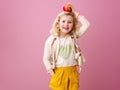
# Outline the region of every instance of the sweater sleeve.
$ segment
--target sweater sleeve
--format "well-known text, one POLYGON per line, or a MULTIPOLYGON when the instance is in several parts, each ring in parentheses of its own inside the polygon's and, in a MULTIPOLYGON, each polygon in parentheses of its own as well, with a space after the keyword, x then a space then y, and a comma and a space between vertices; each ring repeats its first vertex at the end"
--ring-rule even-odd
POLYGON ((83 16, 78 16, 78 19, 79 21, 82 25, 79 30, 79 34, 81 34, 78 36, 82 36, 88 29, 90 25, 89 21, 83 16))
POLYGON ((51 58, 51 41, 52 37, 51 36, 46 40, 44 48, 43 61, 43 62, 47 70, 51 69, 52 67, 50 60, 51 58))
POLYGON ((75 47, 75 52, 76 50, 75 59, 76 59, 79 66, 80 66, 84 65, 82 64, 85 63, 85 58, 79 46, 80 46, 76 38, 75 40, 75 45, 74 43, 75 47))

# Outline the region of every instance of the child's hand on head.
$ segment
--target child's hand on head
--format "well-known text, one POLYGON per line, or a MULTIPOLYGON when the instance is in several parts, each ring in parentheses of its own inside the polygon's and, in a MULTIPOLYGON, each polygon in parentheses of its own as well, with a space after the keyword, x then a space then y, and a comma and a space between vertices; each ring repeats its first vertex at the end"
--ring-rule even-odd
POLYGON ((66 12, 74 12, 77 18, 78 18, 79 14, 79 12, 77 12, 72 4, 68 3, 67 3, 63 6, 63 10, 66 12))

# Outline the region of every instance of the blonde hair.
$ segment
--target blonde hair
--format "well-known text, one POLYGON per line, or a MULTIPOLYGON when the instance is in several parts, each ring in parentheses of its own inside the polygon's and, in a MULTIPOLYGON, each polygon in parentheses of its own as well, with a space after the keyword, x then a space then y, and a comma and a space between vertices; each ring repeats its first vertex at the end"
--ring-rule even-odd
POLYGON ((59 14, 58 15, 53 23, 52 27, 50 31, 50 35, 51 34, 55 36, 59 36, 58 37, 60 36, 60 31, 59 24, 61 17, 65 15, 68 16, 69 15, 73 17, 73 27, 71 31, 70 30, 69 34, 73 34, 73 33, 77 35, 78 36, 79 36, 79 32, 78 31, 80 27, 76 16, 74 12, 63 12, 65 11, 62 12, 59 14))

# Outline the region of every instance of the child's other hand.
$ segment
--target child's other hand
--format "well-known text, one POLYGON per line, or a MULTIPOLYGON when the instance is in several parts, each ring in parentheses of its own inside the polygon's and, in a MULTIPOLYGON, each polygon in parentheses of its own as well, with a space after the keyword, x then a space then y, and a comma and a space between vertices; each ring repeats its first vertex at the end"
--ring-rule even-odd
POLYGON ((51 76, 55 74, 54 73, 53 69, 49 69, 48 71, 51 76))
POLYGON ((77 68, 79 75, 81 73, 82 69, 81 65, 80 67, 79 65, 77 68))
POLYGON ((80 74, 82 70, 82 67, 79 67, 78 70, 79 75, 80 74))

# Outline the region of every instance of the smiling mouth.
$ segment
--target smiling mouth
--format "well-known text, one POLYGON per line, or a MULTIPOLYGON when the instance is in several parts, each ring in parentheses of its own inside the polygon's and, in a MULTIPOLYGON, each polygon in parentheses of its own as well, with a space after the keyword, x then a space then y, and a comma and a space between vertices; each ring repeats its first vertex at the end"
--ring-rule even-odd
POLYGON ((68 31, 70 29, 67 27, 63 27, 63 29, 68 31))

